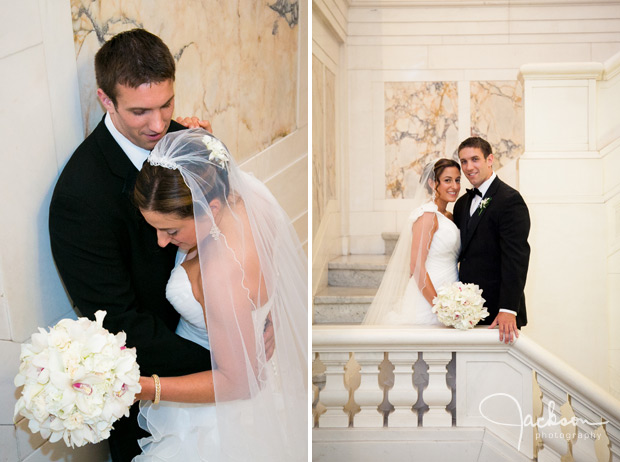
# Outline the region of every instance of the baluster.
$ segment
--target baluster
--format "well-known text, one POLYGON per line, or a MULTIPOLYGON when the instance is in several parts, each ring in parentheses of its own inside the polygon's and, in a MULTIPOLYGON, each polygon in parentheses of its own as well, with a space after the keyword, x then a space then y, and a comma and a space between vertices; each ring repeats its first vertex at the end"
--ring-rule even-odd
POLYGON ((418 394, 413 384, 413 366, 419 355, 415 352, 402 351, 404 352, 389 352, 389 359, 394 367, 394 384, 388 395, 389 402, 394 406, 394 411, 388 416, 388 427, 417 427, 418 418, 412 407, 417 401, 418 394))
POLYGON ((441 427, 448 427, 452 426, 452 418, 451 413, 447 411, 446 406, 451 402, 451 391, 448 387, 446 380, 447 369, 446 367, 452 357, 451 352, 423 352, 423 358, 428 366, 429 381, 428 386, 423 393, 424 401, 430 408, 423 418, 423 426, 428 427, 432 426, 441 427))
POLYGON ((355 402, 359 405, 361 410, 354 418, 354 427, 383 427, 383 416, 379 409, 381 403, 383 398, 383 393, 379 385, 379 365, 382 361, 384 356, 383 352, 355 352, 355 358, 360 366, 360 374, 361 378, 359 387, 355 392, 355 402))
POLYGON ((607 462, 611 460, 611 448, 610 441, 605 428, 605 424, 601 424, 594 432, 595 438, 594 440, 595 454, 598 462, 607 462))
POLYGON ((539 420, 543 415, 544 406, 542 397, 543 395, 539 385, 536 371, 532 370, 533 401, 532 410, 533 408, 532 419, 535 423, 532 428, 534 443, 534 449, 533 453, 535 457, 538 457, 538 453, 544 448, 543 440, 540 435, 538 425, 539 420))
POLYGON ((319 354, 321 361, 325 367, 325 387, 320 391, 319 399, 325 408, 325 412, 319 416, 318 426, 322 428, 328 427, 337 428, 348 427, 349 423, 349 415, 345 412, 344 407, 348 399, 348 392, 345 388, 344 380, 345 366, 349 359, 349 353, 345 352, 331 352, 319 354))
POLYGON ((561 419, 568 423, 566 425, 560 424, 561 432, 567 445, 567 452, 562 458, 563 461, 573 461, 573 445, 575 444, 577 436, 577 426, 574 424, 576 416, 572 407, 570 394, 565 403, 560 408, 561 419))

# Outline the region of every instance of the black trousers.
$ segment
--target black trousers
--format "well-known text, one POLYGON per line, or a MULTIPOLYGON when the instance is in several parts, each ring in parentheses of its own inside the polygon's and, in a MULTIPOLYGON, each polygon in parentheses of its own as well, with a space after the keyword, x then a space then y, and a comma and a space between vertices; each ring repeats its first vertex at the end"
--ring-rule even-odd
POLYGON ((148 437, 149 433, 139 427, 137 419, 139 411, 139 402, 136 402, 130 407, 130 417, 123 417, 113 424, 114 428, 108 441, 113 462, 129 462, 142 452, 138 444, 138 440, 144 437, 148 437))

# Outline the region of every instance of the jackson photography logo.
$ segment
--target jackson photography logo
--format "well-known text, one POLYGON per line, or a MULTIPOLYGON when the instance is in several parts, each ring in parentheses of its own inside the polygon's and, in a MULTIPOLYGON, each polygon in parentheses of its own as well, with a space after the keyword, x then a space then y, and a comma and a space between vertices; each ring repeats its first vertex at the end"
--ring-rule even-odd
MULTIPOLYGON (((597 427, 608 422, 604 420, 600 422, 590 422, 585 419, 573 416, 569 419, 564 418, 558 419, 555 409, 555 404, 552 400, 548 404, 548 414, 549 416, 547 420, 542 416, 535 419, 530 415, 524 415, 520 403, 512 396, 506 393, 496 393, 483 398, 479 405, 479 409, 480 415, 488 421, 498 425, 520 427, 520 432, 517 450, 520 450, 524 428, 527 427, 538 428, 537 436, 544 438, 566 438, 565 433, 563 432, 540 430, 545 428, 560 425, 564 426, 569 425, 585 424, 593 427, 597 427), (519 416, 519 423, 496 421, 488 417, 483 411, 483 404, 492 399, 499 399, 502 398, 508 398, 515 406, 519 416)), ((593 432, 583 433, 577 432, 577 439, 600 439, 600 435, 593 432)))

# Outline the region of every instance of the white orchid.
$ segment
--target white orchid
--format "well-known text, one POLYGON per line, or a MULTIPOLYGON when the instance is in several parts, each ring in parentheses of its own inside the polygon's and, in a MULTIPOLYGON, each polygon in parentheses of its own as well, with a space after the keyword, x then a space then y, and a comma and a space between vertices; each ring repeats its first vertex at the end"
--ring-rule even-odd
POLYGON ((203 135, 203 141, 205 145, 210 152, 209 157, 209 161, 213 162, 220 166, 221 168, 225 169, 229 160, 229 156, 228 152, 226 148, 221 141, 214 137, 207 135, 203 135))
POLYGON ((123 415, 128 415, 136 393, 140 391, 138 368, 135 349, 125 348, 126 335, 122 333, 113 335, 103 328, 104 311, 97 311, 94 322, 82 317, 77 320, 63 319, 47 332, 42 328, 32 336, 31 343, 22 345, 20 369, 14 381, 16 386, 23 386, 22 394, 15 406, 15 417, 20 414, 29 420, 28 427, 34 433, 40 432, 43 438, 49 438, 52 443, 62 439, 69 446, 81 446, 90 442, 97 442, 109 437, 112 424, 123 415))
POLYGON ((480 320, 486 318, 489 314, 486 308, 483 306, 485 301, 482 297, 482 291, 476 284, 466 284, 457 281, 451 285, 439 289, 433 301, 432 312, 437 314, 438 318, 444 325, 462 330, 473 328, 480 320))

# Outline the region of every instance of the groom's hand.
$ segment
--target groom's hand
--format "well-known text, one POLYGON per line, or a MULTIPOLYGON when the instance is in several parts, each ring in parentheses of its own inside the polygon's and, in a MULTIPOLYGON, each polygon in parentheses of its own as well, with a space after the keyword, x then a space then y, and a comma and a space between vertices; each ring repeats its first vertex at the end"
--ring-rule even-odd
POLYGON ((515 339, 519 337, 519 333, 517 327, 516 320, 516 316, 510 313, 504 312, 499 312, 493 323, 489 326, 489 330, 499 325, 499 341, 507 344, 512 343, 515 339))
POLYGON ((184 126, 188 128, 202 128, 206 130, 210 133, 212 133, 212 129, 210 121, 205 120, 200 120, 196 117, 182 117, 180 116, 176 118, 177 122, 184 126))

